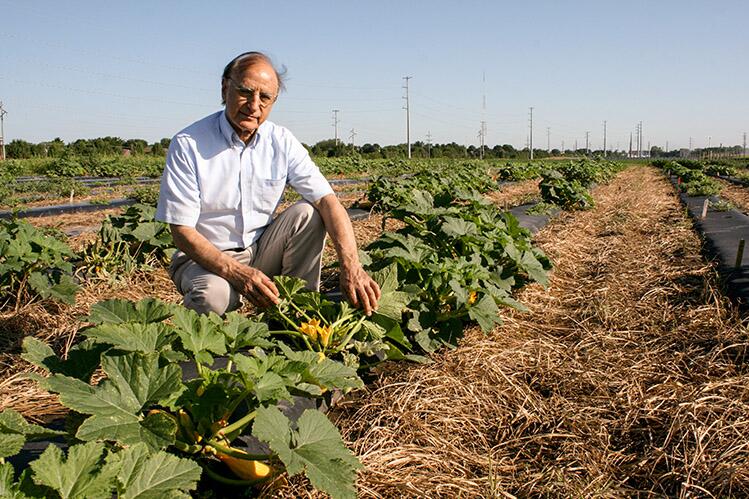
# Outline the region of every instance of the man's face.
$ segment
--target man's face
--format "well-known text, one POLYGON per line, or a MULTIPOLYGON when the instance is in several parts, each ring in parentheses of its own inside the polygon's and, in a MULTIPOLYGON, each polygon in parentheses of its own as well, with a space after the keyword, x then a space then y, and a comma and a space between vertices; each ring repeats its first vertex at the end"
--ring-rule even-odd
POLYGON ((230 78, 222 80, 222 95, 225 101, 227 119, 242 140, 247 142, 258 128, 267 118, 277 97, 278 83, 274 70, 269 64, 263 61, 256 61, 248 65, 239 64, 234 70, 230 78))

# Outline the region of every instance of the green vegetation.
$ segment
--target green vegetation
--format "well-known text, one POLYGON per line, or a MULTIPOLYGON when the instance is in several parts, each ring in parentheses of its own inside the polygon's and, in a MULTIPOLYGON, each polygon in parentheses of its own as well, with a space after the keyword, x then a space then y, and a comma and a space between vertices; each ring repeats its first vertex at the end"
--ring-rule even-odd
POLYGON ((17 310, 41 299, 51 299, 73 304, 78 287, 71 275, 73 267, 69 260, 74 255, 71 249, 63 242, 44 233, 27 222, 19 220, 0 220, 0 310, 11 305, 17 310))

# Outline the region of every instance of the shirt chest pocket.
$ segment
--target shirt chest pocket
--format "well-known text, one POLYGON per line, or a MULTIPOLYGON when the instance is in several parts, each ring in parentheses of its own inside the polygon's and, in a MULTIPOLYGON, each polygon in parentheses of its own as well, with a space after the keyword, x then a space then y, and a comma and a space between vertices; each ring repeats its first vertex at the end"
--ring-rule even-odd
POLYGON ((283 194, 286 183, 286 178, 281 178, 277 179, 257 179, 255 195, 253 195, 255 207, 258 211, 267 214, 272 214, 280 202, 283 194))

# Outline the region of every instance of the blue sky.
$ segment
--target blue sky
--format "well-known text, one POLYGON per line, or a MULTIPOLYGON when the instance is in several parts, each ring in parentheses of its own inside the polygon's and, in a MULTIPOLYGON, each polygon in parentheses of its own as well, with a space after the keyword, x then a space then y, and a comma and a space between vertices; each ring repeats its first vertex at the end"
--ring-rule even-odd
POLYGON ((332 109, 339 109, 339 136, 348 142, 353 128, 356 142, 405 143, 404 76, 410 75, 411 139, 477 144, 481 118, 487 121, 487 144, 525 145, 528 134, 528 107, 534 106, 534 146, 546 148, 548 127, 552 147, 583 145, 588 130, 593 149, 602 145, 604 119, 608 124, 608 146, 625 149, 637 121, 643 121, 645 143, 673 148, 695 146, 741 144, 742 133, 749 130, 749 1, 522 2, 438 1, 259 1, 67 2, 0 0, 0 99, 4 104, 6 142, 18 138, 36 142, 61 137, 64 141, 110 135, 152 141, 171 136, 186 125, 220 108, 220 71, 232 56, 247 50, 263 50, 288 68, 288 89, 275 106, 270 119, 291 129, 300 140, 307 143, 333 137, 332 109), (486 95, 486 112, 482 112, 482 94, 486 95))

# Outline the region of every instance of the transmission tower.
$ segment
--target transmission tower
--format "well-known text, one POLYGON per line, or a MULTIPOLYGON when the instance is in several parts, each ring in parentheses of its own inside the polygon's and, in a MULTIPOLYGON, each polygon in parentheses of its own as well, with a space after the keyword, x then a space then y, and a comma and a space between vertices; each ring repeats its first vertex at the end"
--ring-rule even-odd
POLYGON ((607 143, 606 145, 607 137, 607 122, 605 119, 603 122, 603 154, 605 158, 607 155, 607 143))
POLYGON ((354 128, 352 128, 349 135, 352 152, 354 151, 354 143, 355 137, 357 134, 354 128))

